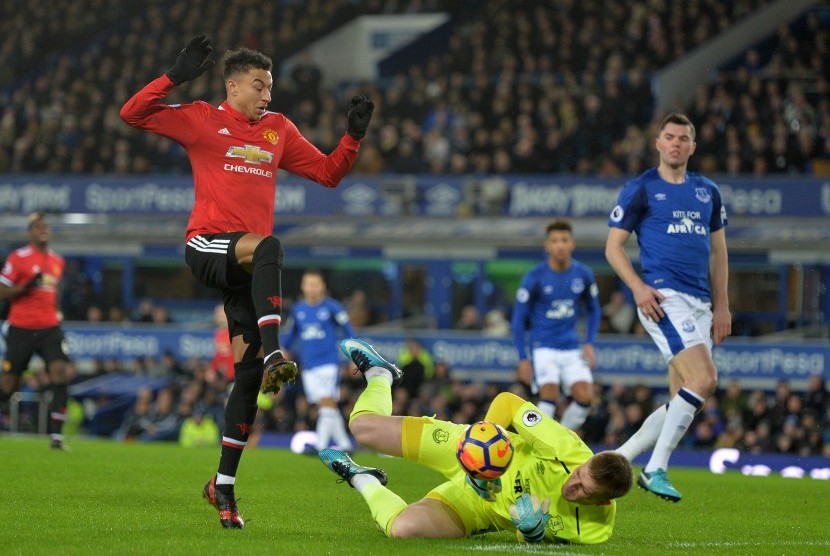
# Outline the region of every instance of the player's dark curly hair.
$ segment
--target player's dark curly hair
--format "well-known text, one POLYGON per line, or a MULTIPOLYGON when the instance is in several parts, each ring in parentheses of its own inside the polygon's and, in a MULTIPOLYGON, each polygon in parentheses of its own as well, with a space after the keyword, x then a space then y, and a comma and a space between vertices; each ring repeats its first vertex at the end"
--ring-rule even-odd
POLYGON ((273 64, 271 58, 257 51, 243 47, 236 50, 227 51, 223 59, 224 69, 223 73, 224 79, 228 79, 229 77, 250 71, 252 69, 262 69, 267 71, 271 71, 273 64))
POLYGON ((629 492, 633 483, 633 472, 631 464, 623 455, 612 451, 605 451, 599 453, 590 460, 589 471, 591 476, 603 490, 604 494, 608 500, 621 497, 629 492))

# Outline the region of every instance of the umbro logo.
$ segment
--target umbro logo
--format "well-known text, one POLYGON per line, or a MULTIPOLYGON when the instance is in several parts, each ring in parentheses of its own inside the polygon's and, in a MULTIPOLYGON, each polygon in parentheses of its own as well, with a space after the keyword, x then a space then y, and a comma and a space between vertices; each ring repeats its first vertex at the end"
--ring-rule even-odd
POLYGON ((224 135, 230 135, 230 133, 228 129, 227 128, 223 128, 219 130, 218 133, 224 135))

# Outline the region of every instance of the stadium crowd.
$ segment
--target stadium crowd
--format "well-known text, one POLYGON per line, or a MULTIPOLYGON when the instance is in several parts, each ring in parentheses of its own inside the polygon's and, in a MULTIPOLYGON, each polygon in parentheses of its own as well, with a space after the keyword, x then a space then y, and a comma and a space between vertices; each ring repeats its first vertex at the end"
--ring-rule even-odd
MULTIPOLYGON (((715 396, 708 400, 685 436, 682 446, 689 449, 737 448, 748 453, 782 453, 830 457, 830 393, 821 375, 812 375, 804 392, 794 391, 786 380, 779 382, 773 392, 743 388, 738 380, 723 384, 715 396)), ((225 405, 229 384, 220 369, 197 357, 181 363, 169 353, 159 358, 139 358, 128 364, 115 360, 97 361, 94 375, 75 375, 75 382, 108 374, 123 373, 145 377, 168 378, 167 385, 156 390, 141 389, 132 405, 116 425, 106 430, 106 434, 122 441, 177 441, 186 446, 219 443, 225 405)), ((405 358, 403 351, 399 358, 404 369, 415 376, 393 391, 393 413, 403 415, 433 415, 456 422, 472 422, 482 419, 490 402, 500 391, 507 390, 532 400, 531 395, 522 383, 502 384, 453 379, 452 370, 442 361, 433 361, 428 351, 405 358)), ((666 389, 606 383, 599 377, 594 386, 594 398, 589 416, 579 433, 589 444, 615 447, 622 444, 636 431, 654 408, 668 400, 666 389)), ((253 444, 262 433, 290 433, 314 430, 317 417, 316 406, 308 403, 298 382, 286 388, 274 399, 262 394, 253 444)), ((68 413, 70 431, 86 432, 95 413, 116 401, 101 397, 73 401, 68 413)), ((344 366, 341 373, 341 409, 346 419, 363 387, 361 374, 344 366)), ((49 379, 41 369, 27 374, 23 392, 45 391, 49 379)), ((36 430, 36 407, 23 403, 20 424, 21 430, 36 430)), ((4 413, 0 428, 8 429, 8 415, 4 413)))
MULTIPOLYGON (((149 78, 167 70, 184 38, 209 30, 222 48, 240 45, 257 48, 272 56, 277 64, 335 27, 361 14, 396 14, 445 11, 455 20, 446 51, 376 83, 354 83, 323 89, 321 72, 309 62, 275 80, 272 109, 288 114, 314 144, 331 151, 345 126, 343 105, 358 88, 377 100, 378 109, 356 171, 366 173, 519 173, 560 172, 606 175, 634 175, 652 164, 649 143, 655 114, 650 78, 657 72, 768 2, 761 0, 719 2, 715 0, 630 2, 506 1, 487 2, 436 0, 404 0, 222 3, 211 0, 171 0, 140 7, 138 1, 114 4, 93 0, 83 0, 53 11, 42 1, 5 4, 0 30, 21 40, 4 41, 0 54, 0 92, 6 105, 0 120, 0 172, 103 173, 129 174, 189 172, 184 152, 170 141, 130 130, 118 118, 118 107, 149 78), (98 32, 88 43, 77 40, 91 13, 100 14, 92 28, 98 32), (22 24, 31 10, 46 15, 32 28, 22 24), (695 21, 694 32, 685 32, 688 21, 695 21), (155 45, 152 54, 144 47, 149 41, 155 45)), ((700 130, 698 166, 707 173, 810 173, 814 160, 830 160, 830 98, 827 91, 829 26, 814 12, 796 26, 783 26, 770 45, 750 50, 734 69, 722 71, 714 84, 703 84, 688 109, 700 130)), ((214 74, 186 86, 186 96, 218 103, 223 93, 221 80, 214 74)), ((174 92, 169 102, 185 99, 174 92)))
MULTIPOLYGON (((325 89, 320 71, 308 62, 286 76, 276 69, 272 109, 286 113, 313 143, 329 151, 346 128, 343 106, 357 89, 370 94, 378 107, 356 170, 365 173, 572 173, 606 175, 635 174, 650 166, 655 104, 650 82, 655 73, 770 1, 766 0, 534 1, 418 0, 331 0, 221 3, 214 0, 158 0, 154 2, 87 0, 63 3, 34 0, 0 3, 0 101, 0 173, 136 174, 190 172, 184 152, 170 141, 129 129, 118 117, 118 108, 148 79, 169 69, 184 38, 209 31, 220 48, 246 46, 262 50, 278 64, 326 33, 358 15, 446 11, 455 19, 445 52, 375 83, 356 82, 325 89)), ((687 110, 698 129, 697 167, 708 174, 812 173, 814 161, 830 161, 830 34, 827 23, 813 12, 719 72, 713 83, 702 83, 687 110)), ((742 389, 739 383, 727 383, 699 414, 684 441, 690 448, 737 447, 748 451, 830 455, 830 407, 825 383, 816 375, 803 395, 781 382, 774 392, 742 389)), ((97 361, 93 376, 120 373, 168 378, 168 385, 156 391, 143 390, 110 435, 126 441, 178 440, 187 445, 218 442, 228 385, 223 374, 203 360, 177 361, 169 353, 158 360, 141 358, 126 367, 118 360, 97 361)), ((520 384, 489 384, 453 380, 451 369, 438 360, 417 384, 395 390, 395 412, 468 422, 482 417, 487 404, 503 388, 527 395, 520 384)), ((591 413, 580 434, 590 443, 615 446, 625 441, 666 396, 660 389, 596 383, 591 413)), ((276 400, 261 399, 260 433, 313 430, 316 413, 297 387, 286 388, 276 400)), ((216 72, 169 96, 170 103, 198 97, 218 105, 225 91, 216 72)), ((69 418, 82 429, 109 399, 76 400, 69 418)), ((343 369, 341 409, 348 416, 363 379, 343 369)), ((26 392, 40 392, 47 386, 45 372, 35 371, 26 376, 26 392)), ((122 311, 96 311, 74 317, 114 321, 129 319, 122 311)), ((167 322, 170 317, 151 309, 132 319, 147 322, 167 322)), ((21 428, 35 427, 33 407, 24 405, 21 428)), ((632 331, 632 317, 624 315, 608 323, 632 331)), ((0 428, 8 428, 8 413, 4 413, 0 428)))

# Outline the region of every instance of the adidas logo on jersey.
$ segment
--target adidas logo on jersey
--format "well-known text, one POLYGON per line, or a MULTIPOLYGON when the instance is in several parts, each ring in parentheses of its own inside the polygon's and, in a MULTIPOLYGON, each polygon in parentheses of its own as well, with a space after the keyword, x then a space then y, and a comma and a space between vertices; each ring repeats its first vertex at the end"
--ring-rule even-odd
POLYGON ((223 128, 218 131, 219 134, 228 135, 230 135, 230 133, 228 129, 227 128, 223 128))

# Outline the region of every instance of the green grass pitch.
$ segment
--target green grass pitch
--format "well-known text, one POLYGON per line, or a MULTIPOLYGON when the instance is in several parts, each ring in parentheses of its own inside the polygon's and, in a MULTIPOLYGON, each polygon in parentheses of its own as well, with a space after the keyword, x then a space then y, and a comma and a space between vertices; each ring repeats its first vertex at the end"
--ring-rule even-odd
MULTIPOLYGON (((593 546, 520 545, 509 533, 492 533, 467 540, 388 540, 374 528, 368 510, 356 491, 341 483, 315 458, 277 449, 250 449, 242 460, 237 488, 241 512, 249 521, 244 530, 222 530, 215 511, 201 499, 201 488, 217 467, 219 449, 184 449, 168 444, 120 444, 107 441, 72 439, 72 453, 49 450, 47 438, 2 436, 0 440, 1 487, 0 492, 0 554, 147 554, 168 556, 178 554, 269 554, 315 556, 325 554, 368 555, 496 554, 621 555, 712 554, 781 555, 830 554, 830 483, 819 480, 745 477, 734 471, 716 477, 705 470, 672 469, 671 478, 687 498, 674 505, 637 489, 620 501, 615 534, 607 544, 593 546)), ((362 464, 383 467, 390 475, 390 487, 408 501, 416 501, 441 480, 439 476, 410 462, 359 452, 354 458, 362 464)))

